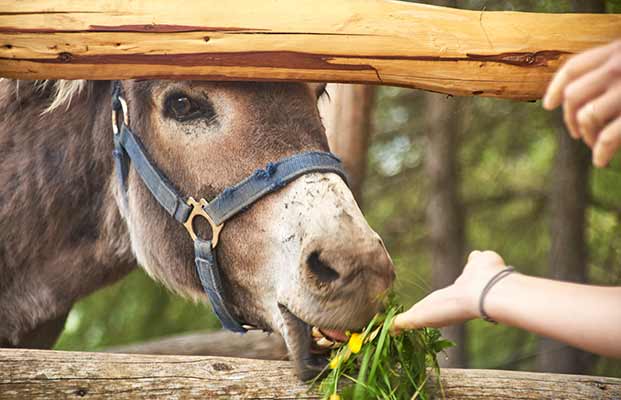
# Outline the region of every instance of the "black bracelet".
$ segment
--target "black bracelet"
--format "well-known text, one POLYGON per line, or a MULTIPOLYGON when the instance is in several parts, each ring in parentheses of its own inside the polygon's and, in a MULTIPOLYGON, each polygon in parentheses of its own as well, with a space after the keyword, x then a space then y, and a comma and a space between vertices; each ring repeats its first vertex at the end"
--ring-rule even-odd
POLYGON ((484 306, 484 301, 486 296, 493 286, 500 281, 500 280, 514 272, 514 267, 507 267, 493 276, 488 282, 482 291, 479 300, 479 312, 481 316, 485 321, 496 324, 497 322, 490 317, 485 311, 484 306))

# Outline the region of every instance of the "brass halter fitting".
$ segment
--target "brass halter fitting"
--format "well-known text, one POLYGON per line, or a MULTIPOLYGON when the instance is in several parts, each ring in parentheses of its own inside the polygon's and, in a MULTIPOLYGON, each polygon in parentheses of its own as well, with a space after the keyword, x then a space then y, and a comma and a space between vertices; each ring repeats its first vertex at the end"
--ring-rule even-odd
POLYGON ((194 242, 197 238, 193 225, 193 221, 195 217, 200 216, 207 220, 210 225, 212 232, 211 244, 213 249, 217 246, 220 233, 224 225, 225 224, 216 225, 215 223, 203 207, 209 203, 202 197, 198 203, 193 197, 189 197, 187 204, 191 206, 192 210, 186 221, 183 224, 194 242))
MULTIPOLYGON (((123 116, 123 121, 126 126, 129 126, 129 122, 128 109, 127 103, 124 98, 119 96, 118 99, 121 105, 123 116)), ((112 112, 112 123, 113 133, 117 135, 120 131, 118 126, 117 113, 117 112, 113 107, 112 112)))

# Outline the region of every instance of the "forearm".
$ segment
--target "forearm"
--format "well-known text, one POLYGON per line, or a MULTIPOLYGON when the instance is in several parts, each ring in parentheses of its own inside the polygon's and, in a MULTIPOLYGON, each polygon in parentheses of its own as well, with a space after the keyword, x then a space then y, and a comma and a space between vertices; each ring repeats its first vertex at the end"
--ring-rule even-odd
POLYGON ((517 327, 567 343, 573 346, 606 356, 621 357, 621 287, 606 287, 583 285, 537 278, 519 274, 512 274, 501 281, 489 292, 485 299, 485 310, 490 317, 504 324, 517 327))

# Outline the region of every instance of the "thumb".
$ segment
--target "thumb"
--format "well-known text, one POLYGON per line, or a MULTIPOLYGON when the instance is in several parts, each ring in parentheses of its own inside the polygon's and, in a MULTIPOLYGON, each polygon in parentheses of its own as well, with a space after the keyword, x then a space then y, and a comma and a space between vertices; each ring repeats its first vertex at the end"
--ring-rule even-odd
POLYGON ((464 308, 464 302, 460 300, 458 293, 455 289, 454 284, 448 287, 434 292, 427 296, 403 313, 397 315, 393 321, 392 332, 397 333, 403 330, 416 329, 424 327, 434 327, 438 328, 462 322, 471 318, 464 308))

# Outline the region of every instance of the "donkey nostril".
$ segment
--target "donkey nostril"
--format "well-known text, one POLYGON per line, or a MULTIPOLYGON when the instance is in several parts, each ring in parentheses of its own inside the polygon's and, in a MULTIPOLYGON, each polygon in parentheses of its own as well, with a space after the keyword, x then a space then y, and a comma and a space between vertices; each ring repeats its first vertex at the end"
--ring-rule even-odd
POLYGON ((332 268, 321 260, 317 251, 313 251, 309 256, 307 260, 308 265, 312 274, 321 282, 325 283, 329 283, 339 278, 339 273, 332 268))

